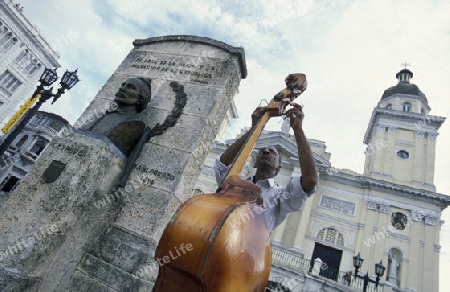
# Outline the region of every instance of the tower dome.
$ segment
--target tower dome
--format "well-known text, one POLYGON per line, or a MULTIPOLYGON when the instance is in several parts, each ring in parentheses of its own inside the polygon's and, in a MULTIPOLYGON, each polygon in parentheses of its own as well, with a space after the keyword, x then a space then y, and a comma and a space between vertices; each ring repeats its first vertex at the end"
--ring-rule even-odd
POLYGON ((403 69, 397 73, 396 77, 398 81, 397 85, 391 87, 385 90, 380 100, 386 99, 395 94, 403 94, 417 96, 423 99, 424 103, 428 106, 428 102, 426 97, 424 93, 419 89, 417 85, 410 83, 409 80, 413 77, 413 73, 407 69, 403 69))

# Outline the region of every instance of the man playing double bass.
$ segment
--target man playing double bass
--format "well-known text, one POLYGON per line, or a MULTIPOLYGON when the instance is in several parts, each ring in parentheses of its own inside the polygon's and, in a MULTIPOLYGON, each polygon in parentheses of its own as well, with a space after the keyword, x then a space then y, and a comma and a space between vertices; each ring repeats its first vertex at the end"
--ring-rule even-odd
MULTIPOLYGON (((302 125, 304 114, 300 105, 292 103, 292 107, 286 113, 290 120, 290 125, 293 130, 298 149, 298 154, 302 176, 291 178, 290 182, 285 186, 275 186, 274 179, 281 167, 281 157, 275 147, 265 147, 260 150, 256 158, 254 165, 256 172, 254 176, 246 179, 261 187, 264 207, 263 210, 269 232, 271 232, 284 221, 288 213, 301 210, 307 198, 313 195, 315 191, 315 187, 318 181, 314 160, 310 148, 303 130, 302 125)), ((214 166, 217 182, 220 183, 234 160, 239 151, 252 131, 248 132, 235 141, 216 161, 214 166)), ((257 107, 252 114, 252 129, 264 113, 265 107, 257 107)))

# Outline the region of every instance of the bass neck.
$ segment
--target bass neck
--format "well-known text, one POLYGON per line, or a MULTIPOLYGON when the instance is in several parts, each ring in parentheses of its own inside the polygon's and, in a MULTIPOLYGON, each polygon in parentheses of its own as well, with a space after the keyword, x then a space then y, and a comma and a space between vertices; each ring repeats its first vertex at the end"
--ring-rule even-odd
POLYGON ((265 126, 271 117, 282 115, 289 104, 302 93, 303 93, 307 86, 306 75, 301 73, 296 73, 294 74, 290 74, 285 78, 286 87, 277 93, 267 106, 263 115, 255 125, 251 128, 250 133, 245 142, 236 156, 230 168, 219 185, 219 190, 221 189, 224 183, 229 177, 234 176, 238 177, 244 168, 245 164, 253 150, 253 149, 265 126))

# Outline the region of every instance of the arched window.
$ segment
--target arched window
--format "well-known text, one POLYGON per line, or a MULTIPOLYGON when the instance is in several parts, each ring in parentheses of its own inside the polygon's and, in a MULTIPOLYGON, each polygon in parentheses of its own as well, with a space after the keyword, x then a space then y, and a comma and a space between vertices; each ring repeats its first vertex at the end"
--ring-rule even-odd
POLYGON ((39 156, 41 152, 45 149, 45 143, 43 141, 39 141, 37 142, 36 142, 30 150, 30 152, 34 153, 37 156, 39 156))
POLYGON ((344 242, 343 235, 333 228, 322 228, 318 233, 316 237, 318 239, 322 241, 331 243, 340 246, 344 246, 344 242))
POLYGON ((28 138, 28 135, 23 135, 25 136, 22 136, 20 140, 16 143, 16 147, 19 148, 21 147, 28 138))
POLYGON ((411 103, 409 102, 404 102, 403 105, 403 111, 405 111, 410 112, 411 110, 411 103))
POLYGON ((388 264, 386 276, 386 280, 395 287, 400 287, 401 277, 400 279, 401 274, 402 264, 403 255, 402 251, 397 248, 391 248, 388 253, 388 264))

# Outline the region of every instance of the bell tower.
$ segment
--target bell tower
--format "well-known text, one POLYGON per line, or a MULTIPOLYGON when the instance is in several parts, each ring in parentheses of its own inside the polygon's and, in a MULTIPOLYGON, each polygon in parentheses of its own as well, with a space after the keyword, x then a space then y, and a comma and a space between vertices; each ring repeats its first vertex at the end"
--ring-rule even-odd
POLYGON ((398 84, 385 90, 380 100, 374 109, 363 141, 366 145, 364 175, 376 179, 393 182, 425 190, 435 191, 434 180, 435 158, 436 141, 438 134, 438 130, 444 121, 445 117, 429 115, 431 110, 426 97, 415 84, 409 83, 414 74, 406 68, 396 74, 398 84))

